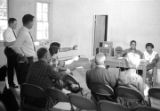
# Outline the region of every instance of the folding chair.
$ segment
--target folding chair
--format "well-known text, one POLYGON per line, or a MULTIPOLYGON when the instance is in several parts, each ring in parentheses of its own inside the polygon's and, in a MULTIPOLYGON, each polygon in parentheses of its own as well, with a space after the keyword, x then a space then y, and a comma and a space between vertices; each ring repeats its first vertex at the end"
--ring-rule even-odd
POLYGON ((53 107, 54 110, 65 110, 69 111, 73 109, 71 103, 70 105, 69 96, 68 98, 67 94, 63 93, 61 90, 54 88, 50 88, 46 90, 46 92, 51 99, 56 103, 53 107), (64 105, 65 107, 66 108, 63 107, 64 105))
POLYGON ((149 89, 149 100, 151 107, 153 107, 159 109, 160 109, 160 88, 153 88, 149 89))
POLYGON ((35 85, 24 83, 21 87, 21 110, 23 111, 27 110, 32 111, 44 111, 48 108, 46 107, 47 101, 47 97, 45 91, 40 87, 35 85))
POLYGON ((86 111, 91 110, 96 110, 96 106, 94 102, 91 100, 87 99, 87 98, 80 95, 74 94, 70 93, 72 94, 69 94, 69 98, 72 105, 76 106, 79 110, 88 110, 86 111))
POLYGON ((130 110, 117 103, 105 100, 101 100, 103 101, 99 101, 98 106, 99 110, 97 111, 128 111, 130 110))
POLYGON ((97 101, 101 100, 105 100, 106 98, 106 100, 115 101, 114 99, 115 99, 114 91, 109 85, 105 85, 97 83, 89 83, 89 87, 92 93, 92 95, 95 99, 97 101))
POLYGON ((144 99, 142 94, 137 90, 124 86, 119 86, 116 90, 116 96, 118 97, 117 101, 123 105, 129 108, 133 107, 137 107, 135 106, 142 104, 140 105, 144 105, 144 99))

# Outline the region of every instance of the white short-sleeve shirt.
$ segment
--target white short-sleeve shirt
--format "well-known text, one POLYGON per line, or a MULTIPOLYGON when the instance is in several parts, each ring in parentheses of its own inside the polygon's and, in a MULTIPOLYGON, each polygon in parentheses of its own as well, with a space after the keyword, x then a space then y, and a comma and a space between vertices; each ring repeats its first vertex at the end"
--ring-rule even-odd
POLYGON ((152 54, 149 54, 146 50, 144 53, 144 59, 148 61, 150 64, 154 58, 155 58, 158 53, 154 51, 153 50, 152 54))
POLYGON ((16 40, 16 38, 13 31, 9 26, 4 32, 3 34, 4 42, 12 42, 16 40))

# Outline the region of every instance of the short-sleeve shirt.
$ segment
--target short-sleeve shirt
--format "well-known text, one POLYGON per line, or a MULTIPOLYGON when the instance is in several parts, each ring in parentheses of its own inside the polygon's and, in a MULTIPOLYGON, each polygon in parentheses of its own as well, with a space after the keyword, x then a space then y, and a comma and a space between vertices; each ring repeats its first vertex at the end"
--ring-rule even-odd
POLYGON ((144 53, 144 59, 148 61, 150 64, 154 58, 155 58, 158 53, 154 51, 153 50, 152 54, 149 54, 146 50, 144 53))
POLYGON ((13 29, 12 30, 9 26, 4 32, 3 34, 4 42, 12 42, 16 40, 16 38, 14 34, 13 29))

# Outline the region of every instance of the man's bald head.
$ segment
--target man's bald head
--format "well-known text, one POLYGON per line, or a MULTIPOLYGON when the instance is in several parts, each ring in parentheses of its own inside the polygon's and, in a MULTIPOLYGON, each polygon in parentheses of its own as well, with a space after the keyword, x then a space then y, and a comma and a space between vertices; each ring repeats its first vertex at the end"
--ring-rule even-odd
POLYGON ((104 63, 106 59, 105 55, 102 53, 100 53, 96 55, 95 60, 96 65, 104 65, 104 63))

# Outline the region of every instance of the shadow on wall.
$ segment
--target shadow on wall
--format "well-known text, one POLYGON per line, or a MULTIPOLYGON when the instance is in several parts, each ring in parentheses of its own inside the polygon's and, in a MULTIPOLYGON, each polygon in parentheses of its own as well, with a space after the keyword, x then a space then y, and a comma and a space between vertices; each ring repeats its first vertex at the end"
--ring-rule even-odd
POLYGON ((5 65, 7 64, 7 60, 4 54, 4 47, 2 46, 0 46, 0 66, 5 65))

